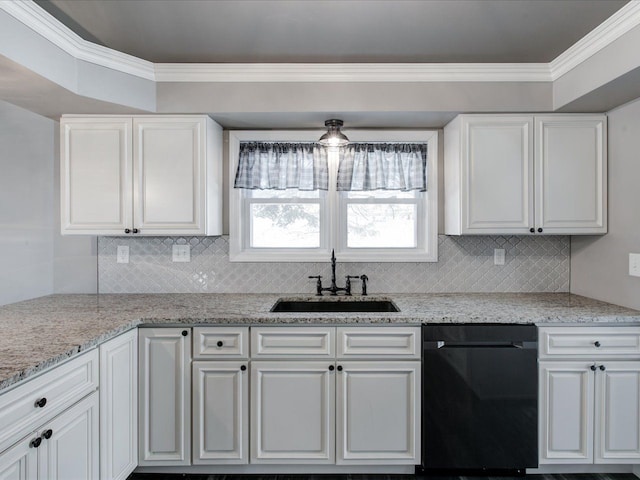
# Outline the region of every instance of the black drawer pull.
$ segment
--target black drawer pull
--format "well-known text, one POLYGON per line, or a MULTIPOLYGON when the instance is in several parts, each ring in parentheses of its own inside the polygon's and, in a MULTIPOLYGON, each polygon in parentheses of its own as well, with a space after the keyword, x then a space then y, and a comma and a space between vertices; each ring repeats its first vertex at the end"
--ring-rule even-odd
POLYGON ((246 371, 247 369, 246 365, 243 365, 240 367, 241 371, 246 371))
POLYGON ((603 365, 600 365, 599 368, 601 371, 605 371, 606 369, 607 368, 603 365))
POLYGON ((184 330, 180 333, 182 333, 182 336, 187 336, 188 334, 188 330, 184 330))
POLYGON ((42 408, 46 405, 47 401, 46 397, 43 397, 41 398, 35 402, 35 407, 38 408, 42 408))
POLYGON ((29 446, 32 448, 38 448, 40 445, 42 441, 40 437, 37 437, 30 442, 29 446))
POLYGON ((338 366, 337 369, 338 371, 342 371, 343 369, 343 367, 342 366, 338 366))
POLYGON ((218 347, 222 347, 224 345, 223 341, 218 341, 217 344, 218 347))
POLYGON ((594 344, 595 347, 598 348, 602 345, 601 344, 599 341, 595 341, 594 344))
POLYGON ((596 367, 597 368, 595 365, 591 365, 590 368, 592 371, 596 371, 596 367))
POLYGON ((330 365, 328 368, 329 371, 332 371, 336 368, 332 365, 330 365))
POLYGON ((51 438, 53 434, 53 431, 50 429, 49 429, 44 432, 43 431, 42 438, 43 438, 47 440, 51 438))

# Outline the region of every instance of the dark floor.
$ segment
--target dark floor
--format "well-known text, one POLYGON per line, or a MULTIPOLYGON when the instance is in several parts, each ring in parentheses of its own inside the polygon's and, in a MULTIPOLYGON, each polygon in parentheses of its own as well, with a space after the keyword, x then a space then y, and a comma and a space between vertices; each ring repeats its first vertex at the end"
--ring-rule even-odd
POLYGON ((569 480, 638 480, 634 474, 584 474, 550 475, 528 475, 524 477, 477 477, 457 476, 453 477, 409 475, 334 475, 330 474, 320 475, 293 475, 289 474, 271 475, 199 475, 137 474, 133 473, 127 480, 468 480, 569 480))

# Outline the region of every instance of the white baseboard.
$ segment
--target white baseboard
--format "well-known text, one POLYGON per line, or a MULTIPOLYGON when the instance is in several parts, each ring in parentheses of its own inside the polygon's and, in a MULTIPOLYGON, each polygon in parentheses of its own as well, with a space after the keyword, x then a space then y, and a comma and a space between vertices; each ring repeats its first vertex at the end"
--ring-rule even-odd
POLYGON ((274 465, 262 464, 260 465, 204 465, 190 466, 160 467, 151 466, 137 467, 135 473, 194 474, 359 474, 413 474, 415 470, 415 465, 385 466, 348 466, 326 465, 274 465))

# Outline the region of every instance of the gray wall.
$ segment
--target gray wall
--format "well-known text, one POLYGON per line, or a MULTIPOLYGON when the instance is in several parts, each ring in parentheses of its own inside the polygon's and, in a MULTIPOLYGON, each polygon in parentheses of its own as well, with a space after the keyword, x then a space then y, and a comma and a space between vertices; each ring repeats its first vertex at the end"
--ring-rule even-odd
POLYGON ((0 305, 49 294, 59 291, 74 291, 80 293, 97 291, 96 253, 95 240, 88 237, 70 240, 59 235, 59 213, 57 187, 58 126, 56 122, 10 104, 0 101, 0 305))
POLYGON ((54 122, 50 120, 4 102, 0 102, 0 305, 48 294, 53 291, 53 234, 55 221, 53 215, 54 122))
POLYGON ((629 277, 628 272, 628 253, 640 253, 640 98, 633 102, 609 112, 608 125, 608 164, 609 168, 608 189, 609 234, 603 236, 593 237, 573 236, 571 243, 571 292, 640 310, 640 277, 629 277))

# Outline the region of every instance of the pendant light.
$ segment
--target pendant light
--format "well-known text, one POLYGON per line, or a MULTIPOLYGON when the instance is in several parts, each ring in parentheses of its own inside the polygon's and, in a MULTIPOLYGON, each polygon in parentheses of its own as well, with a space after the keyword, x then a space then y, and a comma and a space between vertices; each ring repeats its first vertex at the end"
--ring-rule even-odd
POLYGON ((328 128, 327 133, 323 134, 318 141, 321 145, 332 147, 338 147, 345 146, 349 143, 349 139, 342 133, 339 128, 343 126, 343 121, 338 119, 331 119, 325 121, 325 126, 328 128))

